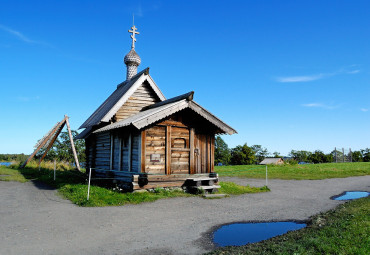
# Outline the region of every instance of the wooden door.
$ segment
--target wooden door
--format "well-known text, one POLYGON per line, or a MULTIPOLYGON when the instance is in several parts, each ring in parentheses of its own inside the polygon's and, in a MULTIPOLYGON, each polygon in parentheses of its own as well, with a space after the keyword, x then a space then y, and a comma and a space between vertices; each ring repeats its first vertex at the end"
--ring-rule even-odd
POLYGON ((190 133, 188 128, 178 127, 172 126, 170 134, 170 145, 168 142, 167 146, 170 146, 170 153, 171 157, 170 162, 170 170, 168 174, 189 174, 190 166, 189 162, 190 158, 190 145, 189 143, 190 133))
POLYGON ((213 135, 203 134, 197 134, 195 135, 194 144, 194 160, 195 168, 194 172, 197 173, 208 173, 213 172, 214 168, 214 137, 213 135))

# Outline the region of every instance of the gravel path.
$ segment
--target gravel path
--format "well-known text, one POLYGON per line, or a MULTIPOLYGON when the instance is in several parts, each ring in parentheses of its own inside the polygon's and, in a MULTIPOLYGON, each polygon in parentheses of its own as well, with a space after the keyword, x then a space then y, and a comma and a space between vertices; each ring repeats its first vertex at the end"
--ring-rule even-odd
MULTIPOLYGON (((343 202, 330 200, 331 196, 339 194, 347 190, 359 190, 370 191, 370 176, 337 179, 297 181, 293 180, 269 180, 269 186, 272 191, 268 193, 249 194, 221 199, 208 200, 200 198, 177 198, 161 200, 151 203, 115 207, 93 208, 83 208, 75 206, 68 201, 58 197, 55 190, 36 182, 21 183, 13 182, 0 182, 0 240, 1 254, 200 254, 212 249, 208 234, 214 227, 225 223, 251 221, 280 220, 305 220, 310 216, 333 208, 343 202)), ((222 181, 233 181, 242 185, 263 186, 264 180, 251 179, 223 178, 222 181)))

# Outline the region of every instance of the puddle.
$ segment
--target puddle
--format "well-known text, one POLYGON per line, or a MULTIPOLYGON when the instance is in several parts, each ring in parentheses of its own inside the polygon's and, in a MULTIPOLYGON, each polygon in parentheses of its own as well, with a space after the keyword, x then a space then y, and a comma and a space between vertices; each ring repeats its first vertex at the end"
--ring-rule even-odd
POLYGON ((370 192, 362 191, 347 191, 339 195, 332 197, 333 200, 351 200, 366 197, 370 195, 370 192))
POLYGON ((306 227, 306 223, 288 222, 265 222, 261 223, 236 223, 222 226, 214 232, 213 239, 214 244, 219 247, 228 246, 239 246, 247 244, 261 241, 280 235, 287 233, 288 231, 297 230, 306 227))

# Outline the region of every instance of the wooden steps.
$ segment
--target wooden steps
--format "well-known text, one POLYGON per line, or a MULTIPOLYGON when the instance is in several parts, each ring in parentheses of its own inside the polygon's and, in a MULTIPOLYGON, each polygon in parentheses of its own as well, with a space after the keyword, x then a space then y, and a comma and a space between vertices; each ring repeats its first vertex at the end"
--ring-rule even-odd
POLYGON ((221 188, 218 184, 217 186, 218 180, 218 175, 213 173, 208 176, 197 177, 193 177, 187 178, 184 185, 190 193, 202 193, 200 192, 212 193, 216 192, 219 188, 221 188))

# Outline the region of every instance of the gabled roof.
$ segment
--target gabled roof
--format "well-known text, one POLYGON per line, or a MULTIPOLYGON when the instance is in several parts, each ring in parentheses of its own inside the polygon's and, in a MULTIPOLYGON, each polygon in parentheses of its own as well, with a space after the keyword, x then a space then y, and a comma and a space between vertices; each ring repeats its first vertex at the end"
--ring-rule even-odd
POLYGON ((166 99, 163 94, 153 80, 149 74, 149 69, 148 67, 134 76, 129 80, 122 83, 118 85, 116 90, 109 96, 89 118, 81 125, 79 129, 83 128, 87 128, 92 126, 97 125, 102 122, 108 122, 125 102, 126 102, 139 86, 145 81, 147 81, 158 97, 162 101, 166 99))
POLYGON ((281 158, 265 158, 261 163, 260 161, 260 165, 276 164, 280 162, 283 162, 283 159, 281 158))
POLYGON ((192 110, 213 124, 220 129, 224 133, 233 134, 238 132, 223 122, 198 104, 196 102, 192 101, 194 92, 190 92, 183 95, 172 98, 149 106, 143 109, 143 111, 136 114, 128 118, 112 124, 106 126, 93 132, 98 133, 132 125, 138 129, 141 129, 147 126, 165 118, 175 113, 187 108, 192 110))

